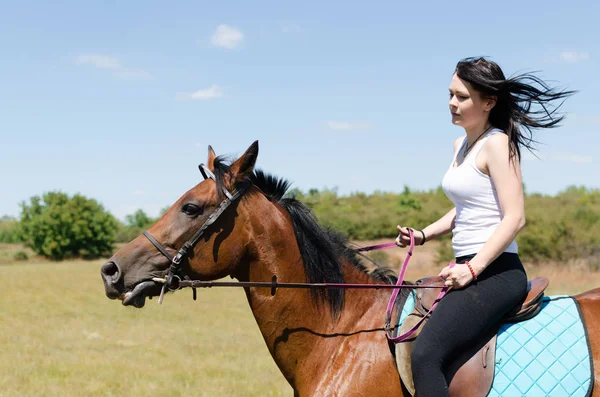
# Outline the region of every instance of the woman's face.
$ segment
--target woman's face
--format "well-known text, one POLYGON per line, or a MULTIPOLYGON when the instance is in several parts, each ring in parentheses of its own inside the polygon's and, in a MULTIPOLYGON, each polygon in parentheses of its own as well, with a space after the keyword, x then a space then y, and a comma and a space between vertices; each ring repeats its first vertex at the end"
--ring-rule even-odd
POLYGON ((492 99, 483 99, 478 91, 477 91, 467 82, 460 79, 455 72, 452 78, 449 90, 450 95, 449 106, 452 117, 452 124, 463 127, 466 131, 485 128, 489 117, 489 113, 496 102, 492 99))

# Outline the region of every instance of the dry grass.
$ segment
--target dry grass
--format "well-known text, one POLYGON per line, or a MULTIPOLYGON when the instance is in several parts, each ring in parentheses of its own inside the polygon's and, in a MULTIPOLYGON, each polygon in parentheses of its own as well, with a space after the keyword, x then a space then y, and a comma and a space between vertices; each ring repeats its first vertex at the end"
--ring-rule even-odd
MULTIPOLYGON (((166 296, 164 306, 158 306, 155 300, 149 301, 144 309, 125 308, 105 297, 99 271, 102 261, 82 261, 52 262, 33 259, 25 262, 0 261, 0 277, 4 280, 0 309, 0 396, 120 396, 127 395, 150 396, 276 396, 291 395, 291 390, 270 357, 249 308, 242 290, 221 289, 199 291, 197 302, 192 301, 190 292, 184 291, 166 296)), ((550 294, 574 294, 600 285, 600 273, 587 272, 584 265, 572 264, 568 266, 527 266, 531 277, 543 274, 551 278, 550 294)), ((435 245, 417 248, 407 277, 412 280, 438 272, 440 264, 435 264, 435 245)), ((398 266, 406 250, 392 249, 382 257, 389 264, 398 266)), ((20 248, 2 246, 0 252, 13 251, 20 248)))
POLYGON ((121 306, 105 297, 99 271, 102 262, 69 261, 61 263, 30 263, 0 267, 0 278, 5 280, 0 301, 0 396, 217 396, 276 396, 291 395, 291 390, 268 353, 242 290, 203 290, 195 303, 188 291, 168 295, 160 308, 153 299, 141 310, 121 306))
MULTIPOLYGON (((30 249, 21 244, 0 243, 0 264, 4 265, 22 262, 14 258, 20 252, 25 254, 29 258, 35 257, 34 252, 30 249)), ((42 262, 44 260, 41 258, 35 258, 42 262)))

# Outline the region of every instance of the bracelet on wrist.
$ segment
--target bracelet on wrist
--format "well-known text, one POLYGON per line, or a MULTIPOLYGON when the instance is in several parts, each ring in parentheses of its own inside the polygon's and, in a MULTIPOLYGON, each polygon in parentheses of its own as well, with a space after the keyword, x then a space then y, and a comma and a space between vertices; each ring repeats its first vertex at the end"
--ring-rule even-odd
POLYGON ((419 230, 419 231, 422 235, 422 240, 420 244, 418 245, 423 245, 426 241, 426 236, 424 232, 422 231, 424 230, 419 230))
POLYGON ((474 271, 469 261, 466 261, 465 263, 469 269, 471 273, 474 280, 477 280, 477 276, 474 271))

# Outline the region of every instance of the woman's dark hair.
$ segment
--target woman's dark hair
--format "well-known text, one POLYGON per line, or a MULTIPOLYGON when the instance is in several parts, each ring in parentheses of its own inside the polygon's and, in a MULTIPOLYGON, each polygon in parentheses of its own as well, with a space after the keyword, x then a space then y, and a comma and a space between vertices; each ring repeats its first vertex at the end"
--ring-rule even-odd
POLYGON ((567 90, 559 91, 550 87, 541 79, 530 73, 525 73, 506 79, 500 67, 494 62, 481 57, 471 57, 459 61, 456 67, 456 73, 459 78, 467 82, 484 97, 496 97, 496 103, 490 113, 489 121, 495 127, 503 130, 509 136, 509 157, 521 159, 520 145, 531 151, 534 149, 533 143, 537 143, 532 137, 532 129, 539 128, 552 128, 558 126, 565 116, 555 114, 566 98, 576 92, 567 90), (535 108, 531 105, 539 105, 535 108))

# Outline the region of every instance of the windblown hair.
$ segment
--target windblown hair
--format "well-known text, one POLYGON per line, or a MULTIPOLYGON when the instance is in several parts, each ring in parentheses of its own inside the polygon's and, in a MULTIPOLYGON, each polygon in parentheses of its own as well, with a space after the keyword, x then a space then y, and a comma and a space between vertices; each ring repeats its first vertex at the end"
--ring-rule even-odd
POLYGON ((556 114, 566 98, 576 92, 568 90, 561 91, 551 87, 532 73, 525 73, 506 79, 499 65, 482 57, 464 59, 458 62, 455 72, 460 79, 467 82, 485 98, 496 97, 496 103, 490 113, 489 120, 493 126, 502 130, 507 134, 510 142, 509 157, 521 159, 520 145, 533 152, 535 142, 532 129, 557 127, 565 116, 556 114))
MULTIPOLYGON (((286 196, 291 182, 256 169, 250 177, 251 182, 270 200, 279 204, 289 213, 293 223, 293 227, 303 263, 305 275, 308 283, 345 283, 342 263, 349 263, 374 279, 392 285, 397 279, 393 270, 380 266, 371 271, 361 264, 354 249, 350 248, 347 238, 340 234, 320 225, 311 209, 294 197, 286 196)), ((334 318, 339 317, 344 306, 344 289, 335 289, 313 288, 310 295, 317 304, 327 302, 334 318)), ((221 191, 225 175, 230 172, 229 166, 218 156, 215 162, 214 172, 217 177, 217 191, 221 191)))

